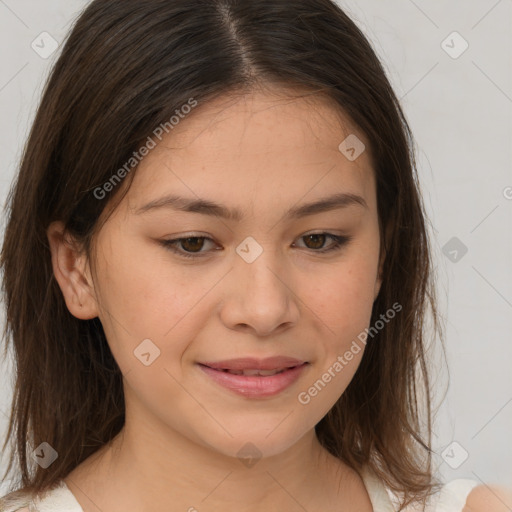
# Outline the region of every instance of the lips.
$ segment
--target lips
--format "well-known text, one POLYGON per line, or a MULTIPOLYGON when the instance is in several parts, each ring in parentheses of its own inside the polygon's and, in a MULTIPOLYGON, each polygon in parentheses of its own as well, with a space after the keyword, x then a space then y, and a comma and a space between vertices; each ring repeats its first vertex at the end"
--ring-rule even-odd
POLYGON ((204 363, 199 363, 200 369, 208 376, 219 385, 247 398, 268 398, 279 394, 294 383, 310 364, 298 359, 280 356, 264 359, 246 358, 204 363))
POLYGON ((302 365, 305 361, 290 357, 284 356, 274 356, 263 359, 259 359, 250 357, 212 362, 204 362, 200 364, 217 370, 240 371, 258 370, 265 371, 280 371, 302 365))
POLYGON ((232 374, 236 375, 253 376, 268 376, 275 375, 281 373, 288 368, 279 368, 281 369, 268 370, 248 369, 240 370, 222 369, 222 371, 232 374))

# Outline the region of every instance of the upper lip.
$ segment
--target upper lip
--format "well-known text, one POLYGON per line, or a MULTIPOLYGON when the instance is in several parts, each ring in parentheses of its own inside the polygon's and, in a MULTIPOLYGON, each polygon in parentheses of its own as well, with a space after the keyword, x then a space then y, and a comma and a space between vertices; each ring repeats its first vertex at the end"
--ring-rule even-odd
POLYGON ((305 361, 290 357, 284 356, 275 356, 261 359, 250 357, 227 360, 212 362, 203 362, 202 364, 214 369, 237 370, 247 370, 251 369, 260 370, 272 370, 285 368, 289 368, 301 365, 305 363, 305 361))

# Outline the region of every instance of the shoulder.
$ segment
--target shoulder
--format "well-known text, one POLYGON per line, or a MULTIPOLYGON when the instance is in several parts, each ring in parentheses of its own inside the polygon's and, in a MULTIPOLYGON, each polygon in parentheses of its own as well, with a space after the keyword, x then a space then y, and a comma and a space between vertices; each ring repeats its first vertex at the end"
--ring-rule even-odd
MULTIPOLYGON (((50 487, 33 497, 27 495, 27 493, 21 493, 19 500, 15 505, 5 510, 0 506, 0 512, 84 512, 81 506, 71 491, 67 486, 64 480, 59 480, 50 487), (26 500, 22 503, 22 499, 26 500)), ((21 490, 16 493, 20 494, 21 490)))
POLYGON ((30 496, 28 493, 18 490, 5 495, 0 497, 0 512, 31 512, 29 507, 32 501, 30 496))
POLYGON ((431 508, 432 512, 510 512, 512 504, 512 494, 505 489, 495 486, 480 485, 477 481, 470 479, 455 479, 443 485, 440 491, 433 501, 431 508))
POLYGON ((59 481, 46 490, 34 495, 25 489, 20 489, 12 491, 4 496, 0 497, 0 512, 84 512, 74 498, 74 497, 62 481, 59 481))
POLYGON ((495 485, 480 485, 477 481, 472 479, 460 478, 444 483, 436 493, 430 496, 426 510, 418 503, 411 504, 404 509, 400 507, 401 496, 386 488, 369 467, 365 467, 361 473, 362 477, 375 510, 394 512, 400 510, 407 512, 512 512, 512 489, 508 489, 495 485))
POLYGON ((29 507, 31 501, 27 498, 14 496, 11 494, 1 497, 0 498, 0 512, 33 512, 29 507))
POLYGON ((479 485, 474 487, 467 497, 466 503, 463 512, 509 512, 512 508, 512 491, 498 486, 493 486, 479 485))
POLYGON ((480 485, 476 480, 460 478, 448 482, 442 485, 440 489, 429 497, 425 506, 418 502, 411 503, 404 509, 400 507, 402 495, 398 495, 386 487, 392 506, 378 510, 383 510, 396 512, 400 510, 403 512, 512 512, 512 493, 506 489, 495 486, 490 487, 485 485, 480 485))

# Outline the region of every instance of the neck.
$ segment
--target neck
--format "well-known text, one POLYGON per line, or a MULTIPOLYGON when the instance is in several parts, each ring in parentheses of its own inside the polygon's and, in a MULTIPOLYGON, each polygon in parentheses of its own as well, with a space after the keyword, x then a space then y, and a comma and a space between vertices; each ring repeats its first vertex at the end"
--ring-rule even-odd
POLYGON ((206 510, 242 510, 246 512, 270 512, 303 508, 310 510, 318 508, 319 496, 331 496, 349 479, 344 465, 321 446, 313 429, 300 439, 297 443, 278 455, 252 460, 226 456, 209 447, 200 445, 174 431, 145 424, 133 426, 128 420, 120 434, 65 479, 85 512, 101 510, 147 510, 158 511, 181 510, 191 512, 206 510))

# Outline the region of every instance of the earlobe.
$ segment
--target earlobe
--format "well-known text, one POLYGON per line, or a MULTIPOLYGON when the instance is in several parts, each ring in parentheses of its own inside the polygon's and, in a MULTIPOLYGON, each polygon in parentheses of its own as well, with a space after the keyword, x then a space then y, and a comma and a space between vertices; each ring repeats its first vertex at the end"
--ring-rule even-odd
POLYGON ((47 230, 47 235, 50 247, 54 276, 61 290, 68 309, 72 315, 79 319, 85 320, 94 318, 98 316, 98 310, 92 281, 86 256, 80 252, 77 246, 66 231, 63 222, 58 221, 52 223, 47 230))

